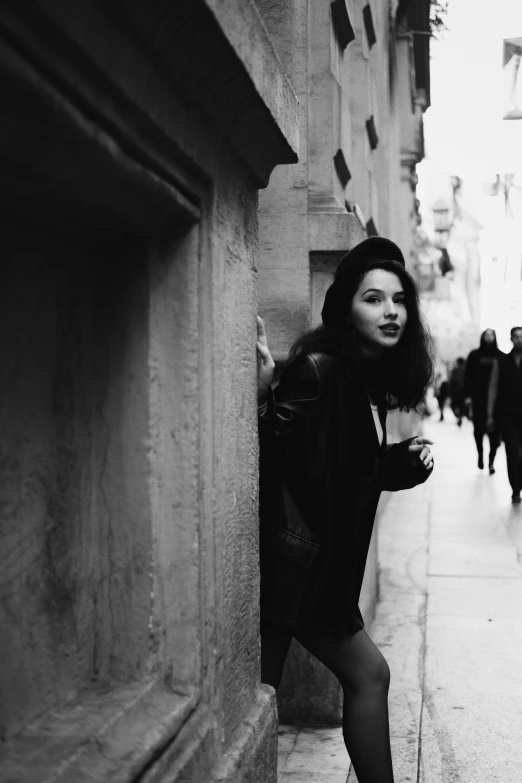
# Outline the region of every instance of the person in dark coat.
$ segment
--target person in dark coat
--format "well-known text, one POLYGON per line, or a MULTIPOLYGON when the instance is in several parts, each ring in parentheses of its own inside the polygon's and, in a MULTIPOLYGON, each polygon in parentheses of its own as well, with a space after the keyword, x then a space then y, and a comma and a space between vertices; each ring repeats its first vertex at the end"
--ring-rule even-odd
POLYGON ((451 372, 449 380, 449 390, 451 401, 451 408, 457 420, 457 425, 462 427, 462 422, 465 411, 465 396, 464 389, 465 367, 465 361, 463 357, 458 357, 451 372))
POLYGON ((494 461, 500 443, 498 428, 494 419, 491 431, 487 431, 487 405, 489 384, 493 367, 503 353, 498 349, 496 334, 493 329, 486 329, 481 335, 479 348, 470 352, 466 361, 464 385, 464 391, 467 407, 471 408, 474 433, 478 456, 478 466, 481 471, 484 467, 483 450, 484 435, 487 433, 489 441, 488 467, 490 475, 495 473, 494 461))
POLYGON ((512 489, 512 503, 521 503, 522 479, 522 326, 511 328, 512 351, 506 355, 502 355, 494 366, 491 375, 488 399, 488 430, 492 430, 495 425, 495 419, 498 419, 505 446, 508 474, 509 481, 512 489))
POLYGON ((323 325, 297 339, 276 390, 270 389, 274 368, 262 320, 258 318, 258 344, 261 462, 260 498, 261 602, 261 660, 263 681, 278 688, 292 636, 336 675, 344 689, 343 736, 359 782, 393 782, 387 704, 389 669, 385 659, 367 635, 358 603, 378 500, 382 489, 397 490, 413 487, 427 480, 434 466, 428 439, 420 436, 389 446, 386 441, 386 410, 394 409, 410 410, 421 402, 433 371, 428 336, 419 313, 417 292, 398 246, 383 237, 365 239, 341 259, 322 309, 323 325))

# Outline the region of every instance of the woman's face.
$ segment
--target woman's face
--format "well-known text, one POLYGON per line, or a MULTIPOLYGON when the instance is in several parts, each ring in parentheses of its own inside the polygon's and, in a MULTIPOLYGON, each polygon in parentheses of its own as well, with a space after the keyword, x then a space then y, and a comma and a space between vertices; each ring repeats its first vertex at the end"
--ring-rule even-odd
POLYGON ((495 334, 493 330, 491 329, 487 329, 484 333, 484 338, 483 336, 484 343, 488 345, 492 345, 495 341, 495 334))
POLYGON ((361 281, 352 301, 350 319, 359 339, 360 345, 364 354, 370 358, 379 358, 385 351, 398 343, 403 333, 407 322, 408 316, 405 304, 405 295, 402 284, 398 276, 392 272, 382 269, 375 269, 368 272, 361 281))

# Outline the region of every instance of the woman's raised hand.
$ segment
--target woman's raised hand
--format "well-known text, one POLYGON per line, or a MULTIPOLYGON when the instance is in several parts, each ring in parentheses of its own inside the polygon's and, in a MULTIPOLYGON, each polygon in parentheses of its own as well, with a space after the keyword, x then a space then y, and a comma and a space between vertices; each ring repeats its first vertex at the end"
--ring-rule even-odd
POLYGON ((427 438, 416 436, 410 443, 409 448, 409 452, 412 463, 415 467, 423 465, 427 470, 431 470, 434 464, 433 457, 428 445, 433 445, 433 441, 427 438))
POLYGON ((257 325, 257 353, 258 375, 258 403, 261 404, 266 401, 268 390, 273 379, 275 364, 268 348, 266 333, 263 321, 259 316, 256 317, 257 325))

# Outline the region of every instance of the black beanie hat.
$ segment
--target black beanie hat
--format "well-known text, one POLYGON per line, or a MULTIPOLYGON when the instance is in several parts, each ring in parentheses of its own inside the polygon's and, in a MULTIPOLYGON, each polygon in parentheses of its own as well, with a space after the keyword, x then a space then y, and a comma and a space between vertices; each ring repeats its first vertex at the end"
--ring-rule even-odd
POLYGON ((383 237, 369 237, 358 244, 342 257, 336 270, 334 281, 327 291, 321 315, 324 326, 328 328, 336 326, 343 320, 346 312, 346 298, 345 294, 346 282, 360 275, 368 261, 377 260, 395 261, 405 267, 404 257, 399 247, 392 241, 383 237))

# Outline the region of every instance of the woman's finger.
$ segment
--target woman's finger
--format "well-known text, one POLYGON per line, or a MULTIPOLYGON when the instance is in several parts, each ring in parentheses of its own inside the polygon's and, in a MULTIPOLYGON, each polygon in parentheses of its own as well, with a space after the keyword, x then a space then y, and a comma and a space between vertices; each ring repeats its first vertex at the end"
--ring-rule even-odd
POLYGON ((268 361, 272 359, 270 352, 267 346, 258 341, 256 345, 257 345, 257 349, 258 353, 264 360, 268 361))
POLYGON ((263 345, 267 345, 267 341, 266 332, 262 318, 260 316, 256 316, 258 341, 262 343, 263 345))
POLYGON ((416 444, 427 445, 433 445, 434 443, 435 442, 430 439, 425 437, 419 436, 417 436, 413 439, 412 444, 418 445, 416 444))
POLYGON ((414 459, 416 464, 422 464, 427 469, 431 469, 433 466, 433 456, 428 446, 433 443, 430 439, 418 437, 411 442, 409 449, 411 455, 414 459))

